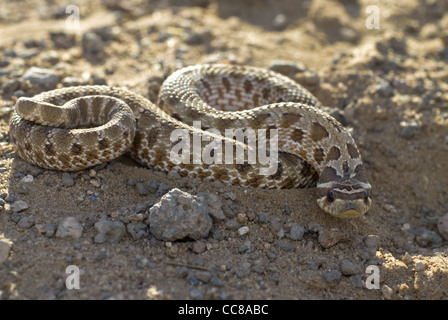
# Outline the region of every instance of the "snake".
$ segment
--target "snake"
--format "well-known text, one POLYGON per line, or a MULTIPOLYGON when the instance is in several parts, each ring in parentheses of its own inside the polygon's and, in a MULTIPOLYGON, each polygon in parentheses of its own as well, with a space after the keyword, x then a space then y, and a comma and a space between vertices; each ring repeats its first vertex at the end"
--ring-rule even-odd
POLYGON ((316 198, 319 208, 335 217, 350 218, 363 216, 371 206, 371 189, 358 147, 348 130, 332 116, 322 110, 322 106, 315 96, 291 78, 271 70, 247 65, 201 64, 182 68, 169 75, 161 85, 156 103, 127 88, 101 85, 88 85, 60 88, 40 93, 32 97, 20 97, 16 102, 10 121, 10 138, 18 156, 27 162, 50 170, 67 171, 83 170, 114 159, 129 151, 132 158, 143 166, 166 172, 175 171, 182 177, 198 178, 207 181, 221 181, 226 184, 271 189, 316 187, 316 198), (261 161, 261 154, 274 158, 268 171, 266 163, 261 161))

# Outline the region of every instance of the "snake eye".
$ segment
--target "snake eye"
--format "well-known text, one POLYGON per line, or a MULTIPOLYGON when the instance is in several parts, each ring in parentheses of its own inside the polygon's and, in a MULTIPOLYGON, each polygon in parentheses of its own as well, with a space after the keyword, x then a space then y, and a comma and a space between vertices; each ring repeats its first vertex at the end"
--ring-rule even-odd
POLYGON ((333 191, 329 191, 327 195, 327 198, 329 202, 332 202, 334 199, 334 193, 333 191))

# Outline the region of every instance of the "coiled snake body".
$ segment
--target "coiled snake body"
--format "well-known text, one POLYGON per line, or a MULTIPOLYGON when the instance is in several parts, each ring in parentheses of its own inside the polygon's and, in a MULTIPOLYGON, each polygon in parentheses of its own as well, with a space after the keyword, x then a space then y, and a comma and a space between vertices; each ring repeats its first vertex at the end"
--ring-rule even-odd
MULTIPOLYGON (((287 77, 264 69, 245 66, 199 65, 182 69, 169 76, 161 86, 157 106, 147 99, 127 89, 104 86, 83 86, 63 88, 42 93, 31 98, 19 98, 10 121, 10 137, 18 155, 28 162, 48 169, 70 171, 80 170, 114 159, 130 149, 131 156, 143 165, 165 171, 175 170, 182 176, 197 177, 207 180, 219 180, 236 185, 270 188, 296 188, 318 186, 317 202, 324 211, 339 217, 355 217, 364 214, 371 205, 370 189, 358 149, 352 137, 342 125, 333 118, 319 109, 319 104, 312 94, 287 77), (278 159, 275 172, 261 175, 262 163, 248 161, 248 156, 253 147, 237 139, 223 136, 224 131, 229 129, 258 130, 267 128, 265 142, 268 147, 274 137, 278 143, 278 159), (186 161, 173 161, 169 154, 180 141, 180 136, 172 138, 172 133, 180 128, 186 140, 193 141, 199 134, 201 150, 213 155, 219 150, 234 161, 194 161, 195 153, 186 153, 186 161), (244 162, 237 158, 237 150, 244 151, 244 162), (210 150, 210 141, 221 141, 222 147, 217 143, 210 150), (193 121, 200 121, 200 127, 193 126, 193 121), (272 132, 278 132, 275 136, 268 136, 272 132)), ((256 137, 259 144, 262 138, 256 137)))

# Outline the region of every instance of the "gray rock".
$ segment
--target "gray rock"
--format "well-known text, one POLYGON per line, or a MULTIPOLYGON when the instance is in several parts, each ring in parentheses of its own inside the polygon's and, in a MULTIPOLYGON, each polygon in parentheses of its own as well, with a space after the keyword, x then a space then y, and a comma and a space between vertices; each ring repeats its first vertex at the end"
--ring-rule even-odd
POLYGON ((303 240, 305 229, 297 223, 293 223, 291 227, 290 231, 288 235, 289 239, 294 240, 303 240))
POLYGON ((92 57, 95 56, 101 58, 105 45, 104 41, 101 38, 97 33, 93 32, 86 32, 82 37, 81 43, 83 51, 83 53, 87 55, 92 57))
POLYGON ((189 292, 190 298, 195 299, 203 299, 204 296, 203 295, 202 291, 199 289, 194 287, 192 288, 191 288, 189 292))
POLYGON ((438 224, 437 222, 438 230, 438 231, 442 237, 446 240, 448 240, 448 214, 445 214, 445 215, 438 219, 438 224))
POLYGON ((443 240, 441 236, 435 232, 423 228, 419 228, 415 230, 417 244, 422 247, 438 247, 442 245, 443 240))
POLYGON ((66 238, 70 237, 76 239, 81 237, 83 231, 83 227, 82 224, 74 217, 71 216, 64 218, 58 226, 56 233, 56 237, 62 238, 66 238))
POLYGON ((341 264, 341 273, 346 276, 357 275, 355 274, 360 274, 362 271, 360 266, 347 259, 344 259, 341 264))
POLYGON ((126 231, 125 225, 119 221, 101 220, 95 223, 95 228, 98 232, 94 239, 94 243, 105 243, 103 242, 112 243, 118 243, 124 235, 126 231))
POLYGON ((274 71, 280 73, 289 77, 292 78, 296 75, 295 74, 309 70, 309 68, 307 67, 302 63, 294 61, 280 60, 273 60, 271 63, 269 68, 274 71))
POLYGON ((181 178, 180 174, 176 171, 174 170, 170 170, 172 171, 169 171, 167 175, 168 179, 176 181, 174 180, 180 180, 181 178))
POLYGON ((207 237, 212 226, 212 220, 208 214, 209 209, 207 205, 190 194, 175 188, 170 191, 162 197, 160 201, 153 206, 150 210, 149 220, 150 224, 150 231, 157 239, 167 241, 173 241, 188 238, 196 240, 202 238, 207 237))
POLYGON ((290 244, 290 243, 286 241, 279 240, 275 242, 275 245, 276 247, 285 251, 294 251, 295 249, 295 247, 290 244))
POLYGON ((209 283, 210 281, 212 276, 210 272, 207 271, 203 271, 199 270, 195 272, 195 274, 196 278, 200 280, 201 282, 205 283, 209 283))
POLYGON ((217 195, 213 193, 209 192, 202 192, 197 194, 197 198, 202 201, 206 203, 210 209, 208 212, 214 221, 218 221, 223 220, 226 218, 222 210, 222 202, 221 198, 217 195))
POLYGON ((28 229, 30 228, 34 225, 35 221, 33 217, 32 217, 26 216, 28 217, 22 217, 19 221, 17 225, 19 228, 24 229, 28 229))
POLYGON ((23 76, 23 80, 28 81, 32 84, 47 90, 55 88, 59 81, 59 77, 53 70, 35 67, 30 67, 23 76))
POLYGON ((347 241, 348 239, 344 233, 338 229, 332 228, 319 228, 318 233, 319 233, 318 237, 318 241, 320 245, 324 248, 329 248, 341 242, 347 241))
POLYGON ((12 246, 12 242, 8 239, 6 238, 2 235, 0 235, 0 264, 2 264, 8 257, 12 246))
POLYGON ((155 194, 159 188, 161 183, 158 181, 150 181, 147 183, 147 187, 149 191, 153 194, 155 194))
POLYGON ((150 194, 150 193, 148 189, 144 183, 137 183, 136 185, 136 189, 139 195, 146 196, 150 194))
POLYGON ((17 200, 19 201, 14 202, 12 206, 13 212, 20 212, 25 210, 29 208, 27 203, 26 202, 22 200, 17 200))
POLYGON ((132 186, 136 186, 137 183, 136 180, 132 179, 129 179, 125 182, 129 185, 132 186))
POLYGON ((70 173, 66 172, 64 172, 62 173, 61 182, 64 187, 70 187, 74 185, 74 180, 70 173))
POLYGON ((400 123, 401 131, 400 129, 399 136, 406 139, 412 139, 420 130, 421 126, 421 122, 418 120, 413 119, 415 120, 407 121, 409 122, 404 121, 400 123))
POLYGON ((339 282, 342 276, 341 272, 340 272, 337 270, 331 270, 327 272, 323 275, 324 280, 328 283, 335 283, 339 282))
POLYGON ((171 189, 172 188, 168 185, 162 182, 159 186, 157 191, 156 192, 156 197, 161 197, 168 193, 171 189))
POLYGON ((142 238, 147 237, 149 233, 148 232, 146 229, 147 225, 145 223, 141 222, 137 222, 135 223, 128 223, 126 227, 127 231, 132 237, 134 240, 138 240, 142 238))
POLYGON ((239 222, 235 219, 230 219, 226 221, 225 225, 226 229, 233 230, 237 230, 241 226, 239 222))

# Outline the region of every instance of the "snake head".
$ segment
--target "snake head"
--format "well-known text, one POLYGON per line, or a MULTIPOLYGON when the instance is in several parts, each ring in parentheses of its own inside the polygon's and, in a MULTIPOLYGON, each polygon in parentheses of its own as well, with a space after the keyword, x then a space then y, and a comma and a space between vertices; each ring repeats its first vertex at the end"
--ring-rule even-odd
POLYGON ((353 178, 342 178, 338 180, 317 185, 319 194, 317 200, 319 206, 326 212, 336 217, 345 218, 353 218, 362 216, 369 210, 372 201, 371 196, 371 185, 353 178))

